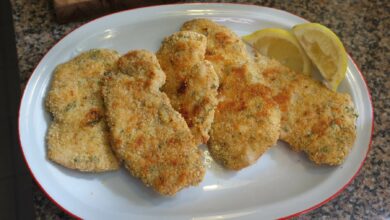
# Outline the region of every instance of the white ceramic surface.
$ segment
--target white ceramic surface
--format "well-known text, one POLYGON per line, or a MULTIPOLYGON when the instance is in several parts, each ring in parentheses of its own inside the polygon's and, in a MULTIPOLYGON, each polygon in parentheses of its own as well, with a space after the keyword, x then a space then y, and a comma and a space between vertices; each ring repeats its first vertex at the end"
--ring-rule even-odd
POLYGON ((49 161, 46 156, 45 135, 51 119, 44 107, 44 101, 54 68, 59 64, 67 61, 81 52, 93 48, 111 48, 123 53, 133 49, 142 49, 157 50, 163 38, 178 30, 182 23, 193 18, 209 18, 232 29, 240 36, 262 28, 271 27, 289 28, 296 24, 308 21, 289 13, 269 8, 245 5, 221 4, 181 4, 145 8, 117 13, 95 20, 73 31, 56 44, 44 57, 34 71, 25 90, 20 108, 19 123, 20 142, 25 158, 32 173, 38 183, 55 202, 74 215, 88 219, 218 219, 230 218, 251 219, 264 219, 285 217, 314 207, 326 201, 344 187, 359 170, 369 149, 372 126, 372 106, 365 82, 350 57, 347 75, 339 90, 349 93, 352 97, 359 115, 357 123, 357 137, 356 142, 349 156, 343 165, 336 167, 315 166, 304 155, 292 152, 284 143, 280 142, 259 159, 256 164, 237 173, 227 171, 216 165, 210 157, 206 155, 207 173, 203 182, 197 187, 193 187, 183 190, 176 197, 166 198, 157 195, 123 170, 102 174, 86 174, 66 169, 49 161))

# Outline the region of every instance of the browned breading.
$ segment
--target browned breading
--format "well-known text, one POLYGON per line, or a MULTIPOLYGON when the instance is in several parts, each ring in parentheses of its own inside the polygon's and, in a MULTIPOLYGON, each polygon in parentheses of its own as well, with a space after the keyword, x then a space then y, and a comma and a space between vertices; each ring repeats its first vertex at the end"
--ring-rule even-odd
POLYGON ((223 70, 227 67, 231 65, 235 65, 238 63, 246 63, 249 57, 245 45, 237 35, 229 29, 210 20, 206 19, 196 19, 185 22, 181 28, 182 31, 193 31, 204 35, 207 37, 206 60, 209 60, 213 65, 215 70, 218 75, 221 83, 224 79, 226 72, 223 70))
POLYGON ((174 109, 180 112, 185 119, 195 139, 196 145, 206 143, 209 138, 209 132, 214 116, 214 111, 217 104, 217 90, 219 83, 218 78, 212 66, 209 62, 204 60, 207 41, 205 36, 195 32, 185 31, 181 31, 173 34, 165 39, 157 53, 157 57, 162 68, 166 74, 167 78, 166 82, 162 89, 168 96, 174 109))
POLYGON ((306 152, 311 160, 318 164, 338 165, 344 161, 350 150, 356 137, 356 115, 351 97, 347 94, 333 92, 320 83, 305 75, 296 73, 283 66, 276 61, 258 55, 257 62, 262 67, 262 74, 264 79, 272 90, 275 99, 278 103, 282 112, 281 133, 280 138, 289 143, 293 150, 306 152))
POLYGON ((162 90, 167 94, 170 99, 172 104, 175 109, 180 106, 180 95, 183 93, 181 88, 186 80, 188 74, 193 66, 198 63, 204 61, 207 40, 205 36, 194 32, 184 31, 182 32, 177 32, 168 37, 165 38, 160 47, 156 55, 162 68, 166 75, 166 82, 162 88, 162 90))
POLYGON ((253 164, 263 153, 276 143, 279 136, 280 128, 280 112, 277 105, 272 98, 271 90, 265 86, 260 84, 248 84, 246 75, 250 69, 246 64, 234 67, 230 67, 226 78, 223 85, 220 89, 221 100, 217 107, 214 120, 210 134, 209 149, 212 157, 229 169, 238 170, 253 164))
POLYGON ((50 126, 46 137, 48 148, 48 158, 51 160, 71 169, 77 169, 81 171, 96 172, 115 170, 119 168, 119 163, 112 152, 109 145, 108 129, 104 119, 104 109, 103 100, 101 94, 101 84, 104 74, 114 69, 115 64, 119 56, 115 51, 100 49, 95 49, 81 54, 75 58, 57 67, 54 73, 54 77, 46 101, 47 110, 53 114, 53 121, 50 126))
POLYGON ((207 39, 206 59, 212 63, 219 77, 220 83, 219 91, 220 99, 215 115, 210 134, 210 139, 208 146, 212 157, 229 169, 239 170, 252 164, 268 149, 275 144, 279 136, 280 122, 280 113, 277 105, 271 97, 271 91, 266 86, 256 83, 260 80, 256 66, 251 59, 244 44, 238 36, 227 28, 206 19, 196 19, 187 22, 182 26, 181 30, 193 31, 206 35, 207 39))
POLYGON ((112 140, 112 146, 118 157, 123 160, 126 167, 134 176, 141 179, 147 186, 151 186, 154 190, 163 195, 173 195, 185 187, 198 184, 203 178, 205 171, 201 151, 197 148, 192 135, 183 117, 173 109, 167 96, 159 90, 165 80, 165 74, 161 69, 154 54, 142 50, 140 51, 131 51, 119 59, 118 63, 119 73, 108 77, 103 87, 103 93, 112 140))

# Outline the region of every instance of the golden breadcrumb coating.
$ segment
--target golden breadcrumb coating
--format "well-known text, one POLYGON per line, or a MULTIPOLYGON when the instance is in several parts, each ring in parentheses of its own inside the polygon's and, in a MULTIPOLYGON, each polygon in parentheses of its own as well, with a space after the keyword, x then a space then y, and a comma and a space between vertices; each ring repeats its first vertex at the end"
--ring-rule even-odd
POLYGON ((166 74, 167 79, 162 91, 166 93, 170 99, 171 103, 175 110, 181 113, 185 119, 195 139, 196 145, 207 143, 209 136, 209 132, 214 116, 214 111, 217 104, 217 92, 219 81, 217 76, 211 63, 204 60, 206 48, 207 40, 205 36, 195 32, 185 31, 181 31, 173 34, 165 39, 156 55, 163 70, 166 74))
POLYGON ((205 35, 207 38, 207 45, 205 59, 211 61, 213 65, 216 72, 219 77, 221 83, 227 73, 223 70, 227 67, 231 65, 235 65, 238 63, 246 63, 249 57, 245 45, 239 37, 233 32, 229 29, 210 20, 206 19, 196 19, 185 22, 181 28, 182 31, 193 31, 205 35))
POLYGON ((229 29, 214 22, 206 19, 196 19, 187 22, 182 26, 181 30, 194 31, 205 35, 207 39, 206 59, 212 63, 219 77, 220 84, 219 89, 220 101, 217 106, 210 134, 210 139, 208 146, 212 157, 217 161, 229 169, 238 170, 253 164, 265 151, 275 144, 279 136, 280 122, 280 112, 277 104, 272 100, 271 90, 265 86, 258 83, 260 80, 257 68, 247 51, 245 45, 238 36, 229 29))
POLYGON ((210 135, 209 148, 212 157, 229 169, 238 170, 253 164, 258 158, 272 146, 276 144, 280 131, 280 124, 281 116, 277 105, 272 98, 271 90, 262 84, 250 84, 246 82, 249 69, 248 65, 241 65, 229 68, 227 77, 225 79, 224 83, 220 89, 221 100, 217 107, 210 135))
POLYGON ((205 173, 202 154, 195 144, 193 137, 183 117, 173 109, 166 94, 159 90, 165 80, 165 75, 161 68, 155 55, 143 50, 138 51, 131 51, 119 59, 118 64, 119 73, 108 76, 102 89, 107 113, 107 119, 111 133, 113 149, 119 158, 124 161, 126 168, 136 177, 141 179, 145 185, 150 186, 161 195, 173 195, 185 187, 196 185, 201 182, 205 173))
POLYGON ((115 51, 103 49, 95 49, 83 53, 66 63, 59 65, 54 72, 54 77, 46 101, 47 110, 53 115, 53 121, 50 126, 46 137, 48 146, 47 150, 49 159, 66 167, 82 171, 97 172, 115 170, 119 168, 119 163, 112 152, 109 144, 108 129, 104 119, 104 109, 103 100, 101 94, 101 85, 104 75, 115 68, 115 64, 119 56, 115 51))
POLYGON ((282 112, 281 133, 280 138, 289 143, 292 149, 296 151, 303 151, 308 154, 309 158, 317 164, 339 165, 344 161, 353 145, 356 135, 356 128, 355 126, 357 114, 355 112, 353 103, 350 96, 346 94, 333 92, 320 83, 309 77, 302 74, 298 74, 281 65, 277 61, 258 55, 257 62, 262 70, 262 74, 264 79, 272 90, 275 99, 278 103, 282 112))

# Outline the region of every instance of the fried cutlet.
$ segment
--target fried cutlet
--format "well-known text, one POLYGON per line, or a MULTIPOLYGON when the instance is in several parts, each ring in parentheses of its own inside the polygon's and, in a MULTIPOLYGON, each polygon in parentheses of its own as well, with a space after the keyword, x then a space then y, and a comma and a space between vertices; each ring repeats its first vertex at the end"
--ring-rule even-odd
POLYGON ((103 99, 101 95, 101 85, 104 74, 113 70, 119 55, 114 51, 103 49, 95 49, 83 53, 66 63, 59 65, 54 72, 54 77, 46 101, 47 110, 52 114, 53 120, 50 126, 46 137, 48 147, 47 151, 49 159, 68 168, 89 172, 101 172, 119 169, 119 163, 112 152, 109 144, 108 129, 104 119, 104 110, 103 99))
POLYGON ((146 186, 150 186, 161 195, 173 195, 185 187, 196 185, 202 180, 205 173, 202 154, 195 143, 191 132, 184 119, 171 105, 167 95, 159 90, 165 81, 165 75, 161 68, 155 55, 149 52, 141 50, 129 52, 118 60, 119 73, 107 77, 103 87, 103 93, 107 114, 107 119, 111 133, 113 149, 118 157, 124 162, 126 168, 136 177, 142 180, 146 186))
POLYGON ((310 160, 318 164, 338 165, 344 161, 350 150, 356 137, 356 115, 351 97, 347 94, 333 92, 317 81, 305 75, 296 73, 283 66, 276 61, 272 60, 258 54, 256 59, 261 69, 261 74, 273 92, 273 96, 280 106, 282 114, 281 129, 281 133, 280 138, 290 144, 291 148, 296 151, 303 151, 308 154, 310 160))
POLYGON ((272 146, 276 144, 280 131, 280 125, 281 115, 277 104, 272 98, 271 90, 267 87, 258 83, 246 83, 247 75, 250 70, 250 66, 245 65, 232 66, 226 70, 227 74, 224 83, 220 89, 221 100, 217 107, 210 134, 209 149, 213 158, 227 168, 235 170, 239 170, 252 164, 265 152, 272 146))
POLYGON ((275 144, 279 136, 280 122, 280 112, 277 105, 272 98, 271 90, 261 84, 257 83, 258 74, 256 66, 251 59, 244 44, 238 36, 229 29, 214 22, 206 19, 196 19, 187 22, 182 26, 181 30, 194 31, 203 34, 207 37, 207 46, 205 58, 212 63, 219 77, 220 84, 219 91, 220 101, 217 107, 211 129, 208 146, 212 157, 227 168, 235 170, 239 170, 252 164, 268 149, 275 144))
POLYGON ((165 39, 156 55, 163 70, 166 74, 166 82, 162 89, 168 96, 174 109, 181 113, 185 119, 195 139, 196 145, 207 143, 209 136, 209 132, 214 116, 214 111, 217 104, 217 91, 219 84, 218 78, 211 63, 204 60, 206 48, 207 40, 205 36, 195 32, 185 31, 181 31, 173 34, 165 39))

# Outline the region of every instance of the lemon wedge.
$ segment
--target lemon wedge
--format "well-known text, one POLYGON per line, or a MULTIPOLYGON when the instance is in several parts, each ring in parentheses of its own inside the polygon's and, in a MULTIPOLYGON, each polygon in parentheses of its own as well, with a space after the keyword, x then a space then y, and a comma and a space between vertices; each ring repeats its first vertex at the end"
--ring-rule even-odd
POLYGON ((275 28, 267 28, 255 32, 249 35, 243 36, 243 40, 249 44, 257 50, 261 54, 268 57, 275 59, 284 65, 297 72, 306 74, 310 75, 312 71, 310 59, 307 56, 297 40, 293 34, 289 31, 283 29, 275 28))
POLYGON ((342 43, 335 33, 323 25, 316 23, 306 23, 294 26, 292 30, 304 50, 311 60, 319 70, 326 81, 327 86, 335 92, 341 82, 345 77, 347 68, 347 55, 342 43))

